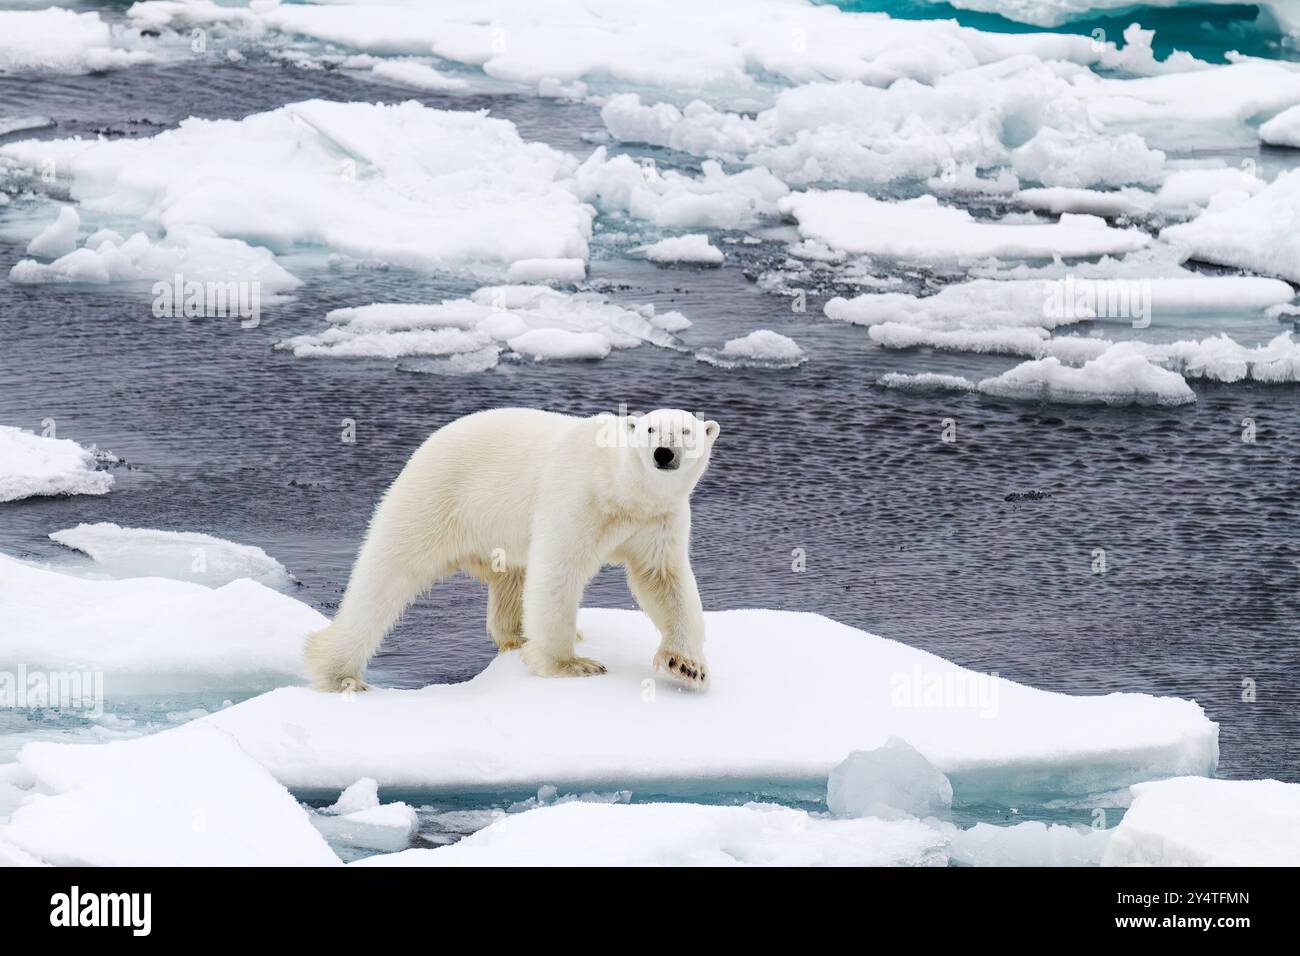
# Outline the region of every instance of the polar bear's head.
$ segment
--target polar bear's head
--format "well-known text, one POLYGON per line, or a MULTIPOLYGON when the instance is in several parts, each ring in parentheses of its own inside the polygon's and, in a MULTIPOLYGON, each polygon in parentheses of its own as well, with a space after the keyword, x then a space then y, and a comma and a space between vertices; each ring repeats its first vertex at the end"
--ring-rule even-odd
POLYGON ((721 429, 716 421, 700 419, 686 411, 675 409, 660 409, 638 416, 628 416, 625 420, 628 448, 633 452, 642 474, 642 483, 668 494, 690 492, 707 466, 713 444, 721 429))

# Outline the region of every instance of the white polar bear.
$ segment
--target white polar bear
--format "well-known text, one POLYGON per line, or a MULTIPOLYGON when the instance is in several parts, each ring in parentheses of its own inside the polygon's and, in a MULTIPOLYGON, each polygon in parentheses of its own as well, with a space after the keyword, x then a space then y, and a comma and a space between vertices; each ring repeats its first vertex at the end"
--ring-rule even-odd
POLYGON ((470 414, 436 431, 413 455, 376 508, 338 613, 328 627, 309 636, 306 651, 308 670, 317 687, 327 690, 365 689, 363 668, 411 601, 436 581, 461 569, 489 583, 487 630, 502 652, 520 647, 528 668, 542 676, 600 674, 606 670, 597 660, 575 656, 576 618, 584 588, 604 564, 624 564, 632 594, 662 635, 653 663, 690 687, 704 688, 708 682, 702 605, 689 561, 690 494, 707 466, 719 425, 679 410, 659 410, 639 417, 604 415, 581 418, 529 409, 510 408, 470 414))

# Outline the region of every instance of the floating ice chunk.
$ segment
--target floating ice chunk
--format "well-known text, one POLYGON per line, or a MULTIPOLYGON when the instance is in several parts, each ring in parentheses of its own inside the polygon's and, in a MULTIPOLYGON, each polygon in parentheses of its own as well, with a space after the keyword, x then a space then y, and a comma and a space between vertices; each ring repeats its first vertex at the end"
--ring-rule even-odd
POLYGON ((1289 332, 1283 332, 1267 343, 1251 348, 1245 347, 1224 334, 1199 340, 1182 340, 1170 343, 1145 345, 1144 350, 1149 358, 1188 377, 1231 383, 1246 380, 1275 384, 1300 382, 1300 345, 1289 332))
POLYGON ((727 341, 722 349, 705 349, 696 353, 697 359, 724 368, 753 367, 780 368, 790 368, 801 364, 807 357, 805 352, 794 340, 770 330, 760 329, 741 337, 727 341))
MULTIPOLYGON (((924 2, 946 4, 958 9, 997 14, 1011 20, 1043 27, 1056 27, 1082 18, 1111 14, 1125 14, 1136 7, 1161 8, 1204 6, 1216 4, 1239 4, 1239 0, 1143 0, 1139 3, 1134 0, 924 0, 924 2)), ((1290 21, 1299 30, 1300 22, 1295 13, 1289 13, 1290 0, 1259 0, 1258 6, 1273 12, 1280 24, 1285 25, 1290 21)))
POLYGON ((371 778, 362 778, 345 788, 335 803, 320 812, 327 814, 342 815, 350 814, 379 807, 378 782, 371 778))
POLYGON ((92 580, 37 567, 0 555, 0 619, 7 623, 0 635, 0 663, 23 664, 54 670, 94 669, 107 673, 122 687, 128 676, 169 687, 262 688, 298 678, 302 671, 302 646, 307 634, 324 626, 325 619, 312 608, 252 580, 242 579, 212 590, 192 583, 164 579, 92 580))
POLYGON ((1133 785, 1133 803, 1115 831, 1101 863, 1105 865, 1208 866, 1300 866, 1300 785, 1272 780, 1231 781, 1188 777, 1133 785))
POLYGON ((31 743, 19 753, 19 763, 34 776, 41 791, 14 812, 8 825, 0 826, 0 840, 51 864, 78 866, 174 866, 327 865, 339 863, 295 799, 229 737, 210 725, 197 722, 138 739, 95 745, 31 743))
MULTIPOLYGON (((323 333, 293 337, 276 345, 300 357, 371 358, 395 359, 419 356, 462 357, 470 364, 461 371, 492 367, 501 348, 528 359, 601 359, 615 349, 632 348, 644 343, 665 347, 676 342, 671 332, 656 324, 653 305, 618 305, 595 293, 563 293, 544 286, 513 285, 481 288, 468 297, 424 305, 381 303, 333 311, 326 316, 332 326, 323 333)), ((674 326, 686 320, 677 313, 668 313, 674 326)))
POLYGON ((965 377, 935 373, 886 373, 877 380, 877 384, 884 387, 908 391, 926 392, 931 391, 968 391, 974 389, 975 384, 965 377))
POLYGON ((154 241, 141 231, 124 240, 111 230, 100 230, 87 239, 86 244, 46 264, 24 259, 12 266, 9 279, 18 284, 71 283, 102 284, 120 282, 161 280, 174 284, 176 275, 183 279, 178 293, 173 289, 175 315, 185 314, 185 297, 194 294, 200 314, 207 314, 207 305, 218 300, 225 304, 213 313, 237 314, 241 302, 249 304, 251 291, 241 300, 238 282, 251 290, 255 283, 259 296, 285 292, 300 286, 302 282, 279 265, 269 250, 248 245, 241 240, 217 237, 201 229, 174 229, 164 241, 154 241), (191 283, 202 285, 202 295, 194 292, 195 287, 191 283))
POLYGON ((468 88, 468 82, 461 78, 448 76, 430 66, 413 62, 397 61, 377 61, 372 67, 372 73, 378 77, 420 90, 436 92, 459 92, 468 88))
POLYGON ((653 325, 670 333, 677 333, 691 327, 691 321, 678 311, 671 311, 654 317, 650 320, 653 325))
POLYGON ((777 805, 752 803, 741 806, 714 806, 684 803, 614 804, 572 802, 504 816, 487 827, 449 847, 368 858, 361 865, 388 866, 552 866, 558 861, 577 866, 728 866, 745 865, 788 866, 891 866, 946 865, 946 841, 937 830, 915 820, 888 821, 876 819, 836 820, 777 805))
POLYGON ((520 259, 585 259, 594 210, 574 195, 574 158, 542 144, 523 142, 513 124, 475 112, 434 110, 413 101, 395 105, 314 101, 297 103, 239 120, 186 119, 179 127, 148 138, 89 141, 79 139, 13 143, 0 147, 0 154, 33 169, 53 157, 80 203, 103 213, 160 226, 169 235, 205 228, 212 235, 262 244, 279 253, 297 247, 325 248, 362 260, 375 259, 410 268, 500 274, 520 259))
POLYGON ((1015 201, 1032 209, 1056 213, 1079 213, 1110 218, 1122 216, 1132 217, 1145 215, 1151 212, 1154 206, 1154 197, 1148 191, 1132 188, 1104 191, 1082 188, 1058 187, 1037 187, 1017 191, 1013 197, 1015 201))
POLYGON ((1098 357, 1077 368, 1064 365, 1055 357, 1027 361, 995 377, 982 380, 977 387, 981 392, 1007 398, 1072 403, 1101 404, 1177 405, 1196 401, 1194 394, 1181 375, 1152 364, 1137 344, 1125 342, 1113 345, 1098 357))
POLYGON ((1271 145, 1296 148, 1300 150, 1300 104, 1280 113, 1260 126, 1260 137, 1263 142, 1271 145))
POLYGON ((1163 152, 1149 148, 1142 137, 1132 132, 1113 136, 1097 136, 1087 139, 1068 135, 1052 127, 1044 127, 1029 141, 1012 152, 1012 166, 1019 179, 1066 187, 1084 187, 1101 183, 1120 185, 1125 184, 1158 182, 1162 175, 1166 158, 1163 152))
POLYGON ((580 282, 586 277, 586 265, 584 260, 579 258, 566 259, 529 259, 517 261, 511 264, 506 273, 506 281, 513 283, 558 282, 580 282))
POLYGON ((28 254, 48 259, 56 259, 66 255, 76 248, 77 237, 80 226, 80 218, 75 208, 70 206, 60 206, 56 220, 28 243, 27 250, 28 254))
POLYGON ((893 322, 886 322, 870 326, 868 335, 874 343, 888 349, 909 349, 923 347, 947 351, 1039 357, 1044 354, 1049 335, 1045 328, 1020 327, 965 329, 939 329, 927 326, 893 322))
POLYGON ((1300 282, 1300 169, 1281 173, 1273 183, 1247 200, 1221 208, 1212 209, 1190 222, 1169 227, 1162 231, 1161 238, 1181 247, 1187 257, 1239 268, 1300 282))
POLYGON ((705 234, 690 234, 682 236, 667 238, 651 244, 634 248, 630 252, 643 254, 650 261, 662 264, 684 263, 714 266, 721 265, 724 260, 722 251, 713 246, 705 234))
POLYGON ((0 117, 0 138, 14 133, 49 128, 56 125, 54 119, 41 115, 28 115, 30 116, 7 117, 0 117))
POLYGON ((1100 864, 1114 831, 1029 821, 1009 826, 1001 826, 979 823, 970 828, 950 833, 951 863, 972 866, 1019 866, 1028 867, 1095 866, 1100 864))
POLYGON ((990 256, 1013 258, 1079 257, 1131 251, 1147 245, 1151 239, 1140 231, 1113 229, 1097 216, 1062 215, 1059 224, 1019 225, 974 220, 968 211, 941 205, 932 195, 899 202, 884 202, 854 191, 809 191, 780 200, 780 209, 797 220, 801 234, 847 252, 921 261, 966 259, 990 256))
POLYGON ((51 7, 45 10, 0 11, 0 74, 32 72, 79 73, 96 72, 154 61, 155 57, 145 50, 120 48, 121 34, 115 36, 109 25, 94 12, 80 13, 51 7))
POLYGON ((608 675, 577 682, 540 680, 530 675, 517 654, 501 654, 470 682, 406 691, 377 689, 349 700, 296 687, 276 690, 204 718, 226 732, 288 787, 342 788, 367 775, 385 786, 481 789, 551 785, 597 788, 687 784, 697 789, 702 781, 748 780, 820 782, 850 751, 877 748, 893 735, 907 740, 950 779, 958 794, 1027 791, 1043 794, 1100 792, 1143 779, 1212 771, 1217 761, 1217 728, 1194 702, 1136 694, 1074 697, 1041 691, 960 668, 927 653, 813 615, 776 611, 731 611, 705 614, 713 687, 708 695, 682 693, 655 679, 650 662, 660 638, 648 618, 631 611, 584 609, 579 616, 585 652, 608 666, 608 675), (825 666, 791 670, 785 664, 792 635, 825 666), (654 721, 646 722, 645 687, 656 695, 654 721), (567 746, 553 746, 562 732, 567 746))
POLYGON ((1186 169, 1172 173, 1165 180, 1155 197, 1155 207, 1166 214, 1186 216, 1198 215, 1213 202, 1218 206, 1223 205, 1234 195, 1244 199, 1261 192, 1267 184, 1251 171, 1238 168, 1186 169))
POLYGON ((638 163, 626 154, 608 158, 604 146, 597 148, 575 174, 577 194, 584 200, 608 212, 623 212, 666 229, 698 227, 733 229, 752 224, 760 218, 776 216, 778 200, 790 192, 784 184, 764 168, 752 168, 733 174, 726 173, 718 162, 707 161, 702 164, 702 176, 697 179, 672 170, 661 172, 652 162, 638 163))
POLYGON ((106 494, 115 482, 110 472, 97 470, 96 454, 71 440, 39 436, 22 429, 0 425, 0 503, 36 496, 87 494, 96 495, 106 494))
POLYGON ((259 547, 243 545, 203 533, 124 528, 114 523, 102 522, 81 525, 51 533, 49 537, 60 544, 84 553, 94 561, 97 568, 115 578, 161 577, 218 587, 241 578, 250 578, 269 587, 282 589, 292 585, 293 579, 284 566, 259 547))
POLYGON ((953 794, 952 786, 947 777, 906 741, 891 737, 883 746, 869 751, 854 751, 830 772, 827 787, 827 805, 835 815, 855 817, 871 816, 889 819, 904 817, 941 817, 951 809, 953 794))

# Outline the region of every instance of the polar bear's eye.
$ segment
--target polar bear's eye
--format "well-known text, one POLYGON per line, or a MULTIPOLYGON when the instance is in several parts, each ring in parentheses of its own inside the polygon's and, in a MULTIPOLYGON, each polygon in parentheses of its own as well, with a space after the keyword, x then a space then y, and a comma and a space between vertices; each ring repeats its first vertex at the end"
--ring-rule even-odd
POLYGON ((689 428, 685 428, 682 433, 684 436, 688 436, 691 434, 691 430, 689 428))
POLYGON ((648 433, 650 434, 654 434, 655 432, 655 427, 651 425, 648 429, 648 433))

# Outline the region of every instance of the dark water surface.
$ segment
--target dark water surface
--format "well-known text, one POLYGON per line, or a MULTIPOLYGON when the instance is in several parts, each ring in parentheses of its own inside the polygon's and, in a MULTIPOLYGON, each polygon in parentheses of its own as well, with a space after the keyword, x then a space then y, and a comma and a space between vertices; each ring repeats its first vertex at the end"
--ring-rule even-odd
MULTIPOLYGON (((322 329, 326 309, 375 301, 429 301, 471 289, 464 283, 403 273, 294 270, 307 281, 294 303, 265 309, 261 328, 244 330, 235 321, 154 319, 146 288, 24 288, 0 280, 0 423, 38 429, 43 418, 56 418, 60 435, 109 450, 127 461, 110 496, 29 500, 0 506, 0 551, 49 558, 60 550, 45 535, 84 521, 210 533, 265 548, 302 580, 298 596, 330 614, 376 498, 429 431, 482 408, 524 404, 577 414, 677 405, 720 420, 723 430, 711 469, 696 494, 693 559, 707 608, 769 607, 813 611, 1036 687, 1079 694, 1137 691, 1195 698, 1221 726, 1222 775, 1300 780, 1300 599, 1299 388, 1193 383, 1199 402, 1173 410, 1032 405, 973 395, 907 395, 873 385, 885 371, 997 372, 1015 363, 1005 359, 884 352, 871 346, 863 330, 822 319, 823 297, 810 297, 807 315, 792 314, 788 298, 760 293, 751 279, 779 247, 738 251, 719 271, 667 270, 595 256, 591 277, 615 282, 614 299, 680 309, 696 323, 682 338, 698 348, 764 327, 795 337, 811 357, 795 370, 719 370, 685 354, 643 346, 595 363, 512 364, 465 378, 399 371, 390 362, 306 360, 271 350, 286 335, 322 329), (1245 416, 1258 419, 1258 442, 1240 441, 1245 416), (343 418, 357 421, 356 444, 339 440, 343 418), (957 443, 940 441, 944 418, 958 421, 957 443), (807 571, 791 571, 793 550, 806 551, 807 571), (1107 573, 1092 573, 1097 548, 1106 550, 1107 573), (1243 681, 1254 681, 1257 700, 1243 702, 1243 681)), ((97 77, 0 78, 0 115, 49 114, 59 125, 42 135, 148 135, 187 116, 236 117, 305 98, 396 99, 394 90, 336 73, 307 72, 255 59, 243 65, 144 67, 97 77)), ((446 581, 412 608, 371 668, 380 681, 401 687, 464 679, 485 667, 495 650, 484 631, 485 589, 474 581, 446 581)), ((435 106, 490 109, 518 124, 524 136, 585 155, 581 134, 602 129, 594 108, 522 97, 415 97, 435 106)), ((610 570, 593 582, 586 604, 632 607, 620 573, 610 570)), ((800 634, 790 634, 792 669, 834 666, 800 654, 800 634)), ((24 256, 21 242, 0 240, 0 271, 24 256)))

